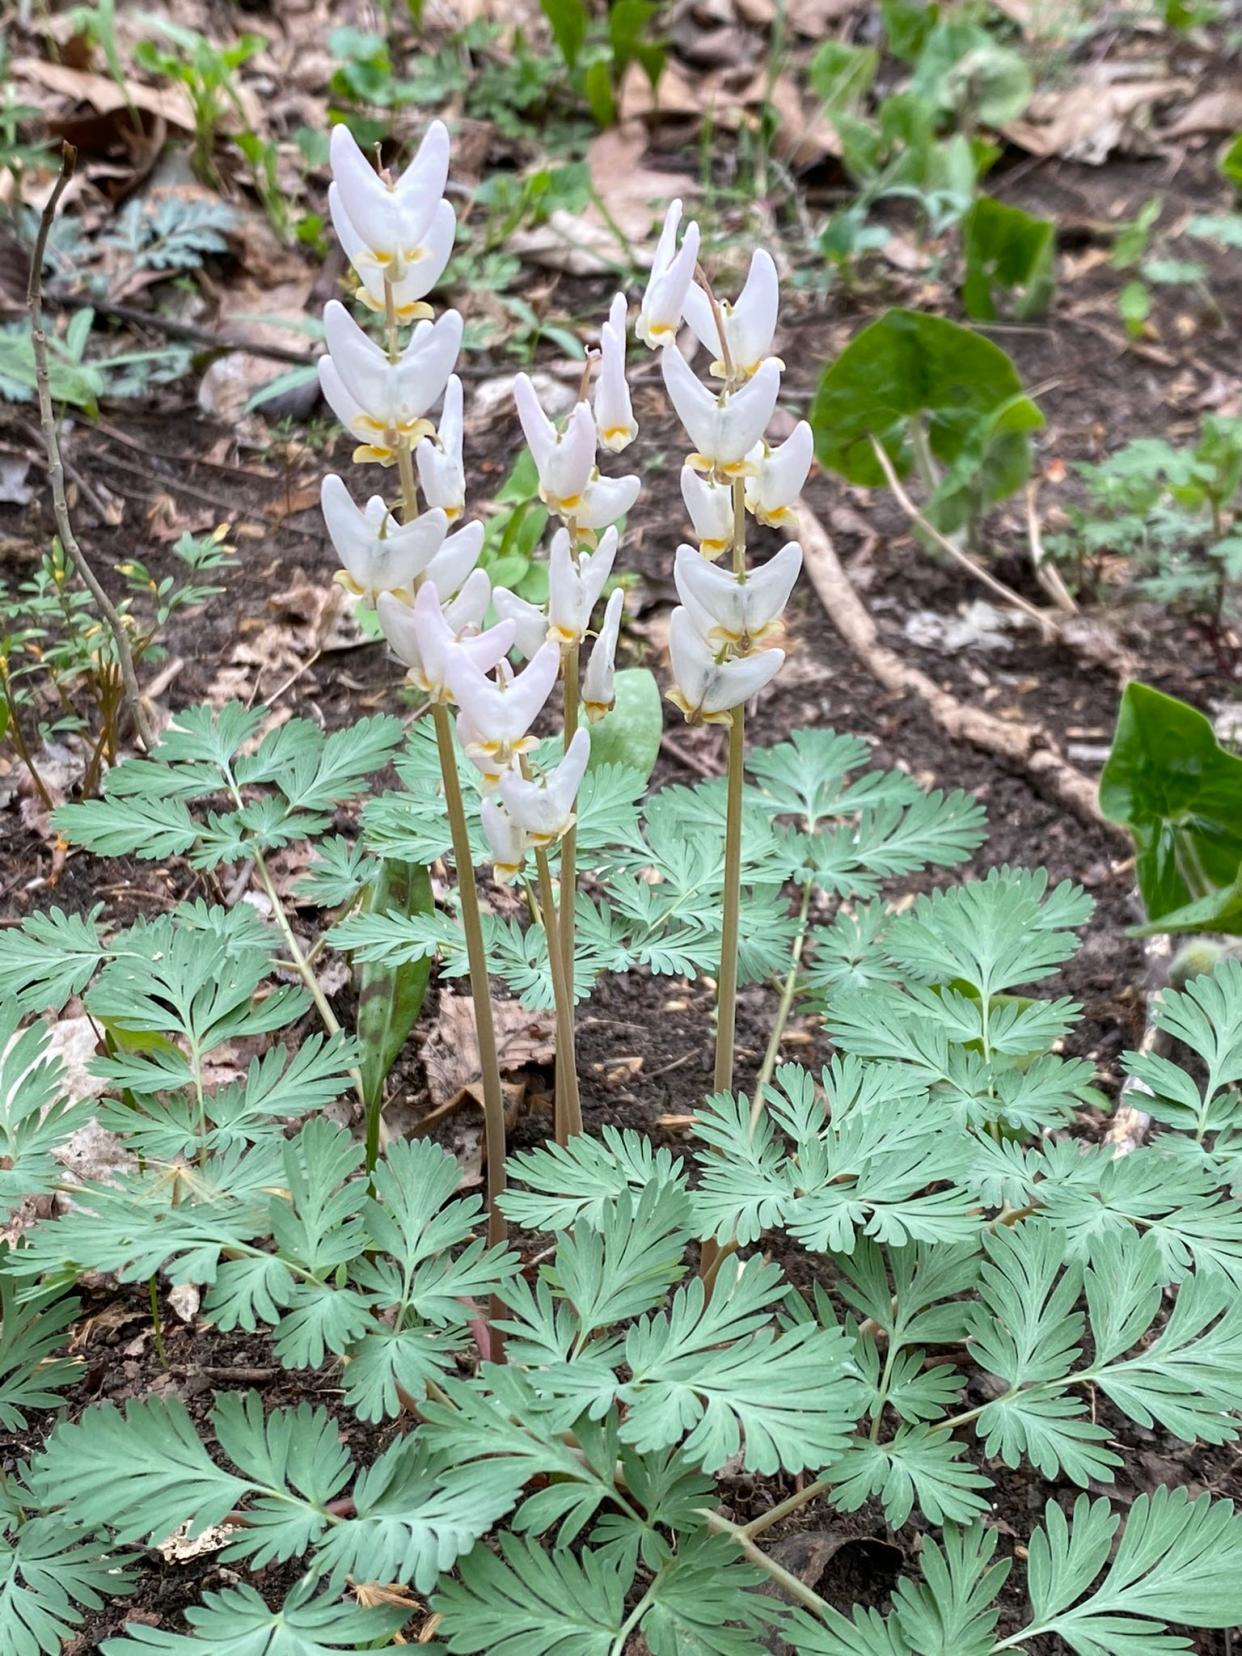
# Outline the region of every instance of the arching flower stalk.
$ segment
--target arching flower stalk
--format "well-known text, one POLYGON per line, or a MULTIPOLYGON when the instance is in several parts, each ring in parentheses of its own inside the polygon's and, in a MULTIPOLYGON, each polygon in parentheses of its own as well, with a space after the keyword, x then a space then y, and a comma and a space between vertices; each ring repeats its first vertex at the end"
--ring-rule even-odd
POLYGON ((669 397, 694 446, 682 472, 682 493, 699 545, 679 547, 673 573, 680 601, 670 620, 669 644, 673 683, 668 697, 692 723, 721 723, 729 727, 721 950, 713 1088, 732 1091, 740 929, 741 845, 745 703, 773 679, 783 662, 781 617, 802 565, 801 548, 792 542, 761 568, 747 565, 747 512, 766 524, 787 525, 811 462, 810 430, 804 423, 776 450, 764 441, 780 390, 782 362, 770 354, 778 318, 779 295, 776 269, 768 253, 756 251, 740 296, 733 304, 718 301, 696 267, 697 283, 672 279, 688 248, 697 248, 697 227, 687 225, 680 253, 672 253, 678 215, 670 211, 649 286, 639 336, 662 351, 662 371, 669 397), (712 357, 709 371, 720 386, 704 385, 675 342, 683 318, 712 357), (714 562, 728 551, 729 567, 714 562))
MULTIPOLYGON (((511 621, 480 632, 491 598, 490 580, 476 567, 483 545, 482 527, 473 523, 447 534, 464 510, 461 386, 453 371, 461 341, 461 317, 450 309, 437 318, 426 300, 451 255, 456 215, 444 198, 449 162, 449 137, 442 123, 431 123, 411 164, 393 181, 377 173, 343 124, 332 129, 330 207, 334 227, 358 278, 360 302, 384 319, 385 349, 374 343, 336 300, 324 311, 328 352, 318 366, 324 397, 359 444, 354 459, 397 469, 401 497, 396 507, 378 495, 360 510, 341 479, 330 475, 324 482, 323 502, 328 531, 342 560, 344 585, 374 600, 386 638, 431 702, 458 886, 482 1072, 490 1244, 502 1241, 506 1231, 498 1200, 505 1187, 505 1122, 488 969, 472 855, 449 712, 458 672, 482 673, 497 666, 515 640, 511 621), (429 414, 442 403, 438 432, 429 414), (419 481, 428 510, 419 514, 419 481)), ((367 1125, 368 1161, 373 1165, 379 1142, 378 1099, 367 1125)))

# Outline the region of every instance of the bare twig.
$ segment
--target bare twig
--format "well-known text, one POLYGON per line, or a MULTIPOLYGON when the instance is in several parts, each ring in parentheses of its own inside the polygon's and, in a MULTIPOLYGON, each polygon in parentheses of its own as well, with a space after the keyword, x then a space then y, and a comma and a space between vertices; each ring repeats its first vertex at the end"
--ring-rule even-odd
POLYGON ((1043 542, 1037 505, 1038 483, 1033 477, 1027 484, 1026 497, 1028 539, 1034 573, 1041 586, 1061 611, 1068 615, 1078 614, 1078 605, 1067 589, 1056 566, 1049 562, 1043 542))
POLYGON ((907 518, 933 540, 936 545, 1005 603, 1023 612, 1036 622, 1047 637, 1055 637, 1058 629, 1055 621, 1044 612, 1000 581, 937 529, 906 493, 886 451, 876 439, 871 437, 872 447, 890 488, 907 518))
POLYGON ((42 271, 47 241, 60 197, 73 175, 77 153, 67 142, 63 147, 61 173, 43 211, 31 260, 27 299, 31 321, 41 428, 56 523, 63 547, 92 594, 113 637, 127 702, 139 738, 146 749, 153 748, 156 738, 142 701, 129 639, 119 612, 97 579, 74 534, 65 494, 65 477, 50 387, 48 352, 42 309, 42 271))
POLYGON ((1046 728, 1030 722, 1004 720, 972 703, 961 701, 919 669, 907 663, 881 642, 875 622, 844 572, 827 531, 803 501, 795 505, 796 534, 804 553, 805 569, 829 619, 872 676, 888 690, 918 697, 929 714, 951 739, 965 741, 1024 772, 1038 790, 1056 798, 1084 822, 1125 839, 1122 831, 1104 819, 1099 809, 1096 783, 1063 757, 1046 728))

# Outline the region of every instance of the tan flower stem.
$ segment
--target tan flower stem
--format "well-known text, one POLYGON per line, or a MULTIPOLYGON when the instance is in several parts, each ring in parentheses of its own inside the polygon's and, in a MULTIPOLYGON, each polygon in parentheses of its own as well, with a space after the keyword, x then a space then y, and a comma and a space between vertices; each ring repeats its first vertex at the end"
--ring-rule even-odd
MULTIPOLYGON (((742 844, 742 804, 744 777, 744 707, 740 705, 733 710, 728 749, 726 824, 724 867, 721 964, 718 979, 718 1020, 713 1085, 715 1092, 731 1091, 733 1082, 738 962, 742 844)), ((743 478, 733 480, 734 523, 732 552, 734 573, 742 580, 745 576, 746 525, 743 478)))
MULTIPOLYGON (((473 858, 449 711, 443 703, 435 702, 431 710, 452 845, 482 1075, 487 1207, 487 1233, 489 1246, 506 1240, 507 1225, 498 1203, 506 1187, 506 1138, 505 1115, 486 951, 473 858)), ((398 446, 398 468, 401 485, 403 521, 412 521, 419 512, 411 449, 408 442, 398 446)), ((385 276, 386 337, 390 361, 399 355, 398 330, 392 281, 385 276)), ((493 1357, 503 1361, 501 1336, 492 1328, 493 1357)), ((500 1312, 494 1300, 492 1308, 493 1320, 500 1312)))
MULTIPOLYGON (((572 985, 575 950, 575 909, 577 889, 576 844, 576 823, 571 825, 560 842, 560 886, 557 930, 564 974, 572 985)), ((564 728, 563 746, 567 752, 577 730, 580 716, 579 659, 579 643, 568 645, 563 654, 564 728)), ((576 1017, 571 995, 569 1010, 571 1021, 576 1017)))
POLYGON ((557 913, 550 870, 546 851, 540 848, 534 852, 538 878, 539 901, 547 944, 555 1005, 557 1081, 561 1083, 556 1094, 555 1138, 558 1145, 564 1146, 570 1137, 583 1132, 576 1061, 572 980, 568 977, 558 940, 557 913))
POLYGON ((486 953, 469 835, 448 708, 439 702, 433 706, 433 720, 452 840, 473 1005, 482 1072, 489 1246, 506 1240, 507 1225, 498 1203, 506 1185, 506 1144, 505 1117, 486 953))

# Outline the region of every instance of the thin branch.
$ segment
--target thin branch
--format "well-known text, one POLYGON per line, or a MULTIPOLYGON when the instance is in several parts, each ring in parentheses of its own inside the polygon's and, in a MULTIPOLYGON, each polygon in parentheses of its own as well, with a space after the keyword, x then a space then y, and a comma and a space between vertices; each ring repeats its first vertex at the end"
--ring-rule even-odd
POLYGON ((708 1509, 699 1509, 699 1514, 713 1532, 727 1535, 735 1541, 749 1561, 764 1569, 785 1594, 817 1615, 821 1615, 829 1608, 825 1600, 804 1582, 767 1555, 754 1543, 746 1529, 733 1523, 722 1515, 708 1509))
POLYGON ((144 708, 129 641, 122 618, 97 579, 73 532, 65 494, 65 477, 51 393, 47 342, 43 320, 42 297, 42 271, 47 241, 61 195, 73 175, 77 154, 76 149, 67 143, 63 146, 61 172, 42 214, 31 260, 27 299, 31 321, 41 428, 56 523, 63 547, 92 594, 113 637, 129 710, 142 745, 149 751, 157 739, 144 708))
POLYGON ((1058 630, 1056 623, 1044 612, 997 579, 935 527, 906 493, 887 453, 873 435, 870 440, 878 462, 894 495, 906 516, 927 535, 950 557, 1008 605, 1022 611, 1037 623, 1046 636, 1055 637, 1058 630))
POLYGON ((1037 579, 1059 609, 1067 615, 1078 614, 1078 605, 1066 587, 1059 571, 1048 559, 1043 541, 1037 506, 1038 482, 1033 477, 1028 483, 1026 493, 1028 539, 1033 568, 1037 579))

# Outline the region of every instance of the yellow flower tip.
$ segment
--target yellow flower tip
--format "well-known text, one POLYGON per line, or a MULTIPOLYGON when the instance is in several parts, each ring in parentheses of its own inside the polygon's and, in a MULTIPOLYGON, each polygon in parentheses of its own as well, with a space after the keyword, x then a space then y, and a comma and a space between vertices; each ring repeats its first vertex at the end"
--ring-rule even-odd
POLYGON ((433 308, 423 300, 398 306, 395 312, 398 321, 406 323, 434 318, 435 313, 433 308))
POLYGON ((351 456, 355 464, 376 463, 389 468, 396 463, 396 454, 393 449, 374 444, 364 443, 356 447, 351 456))
POLYGON ((519 863, 508 863, 494 862, 493 867, 494 876, 503 883, 507 883, 515 879, 522 872, 523 864, 519 863))
POLYGON ((548 629, 548 639, 559 643, 564 647, 569 647, 581 643, 582 637, 581 633, 553 624, 548 629))
POLYGON ((347 571, 342 569, 334 575, 333 582, 354 596, 359 597, 364 595, 365 589, 357 583, 347 571))
POLYGON ((717 560, 728 547, 729 542, 723 539, 710 538, 700 541, 699 553, 709 561, 713 562, 717 560))
POLYGON ((615 700, 606 703, 585 701, 582 704, 582 709, 586 716, 589 723, 595 724, 608 713, 615 704, 615 700))
POLYGON ((695 471, 706 473, 712 473, 715 468, 715 462, 709 458, 695 451, 688 455, 686 463, 695 471))

